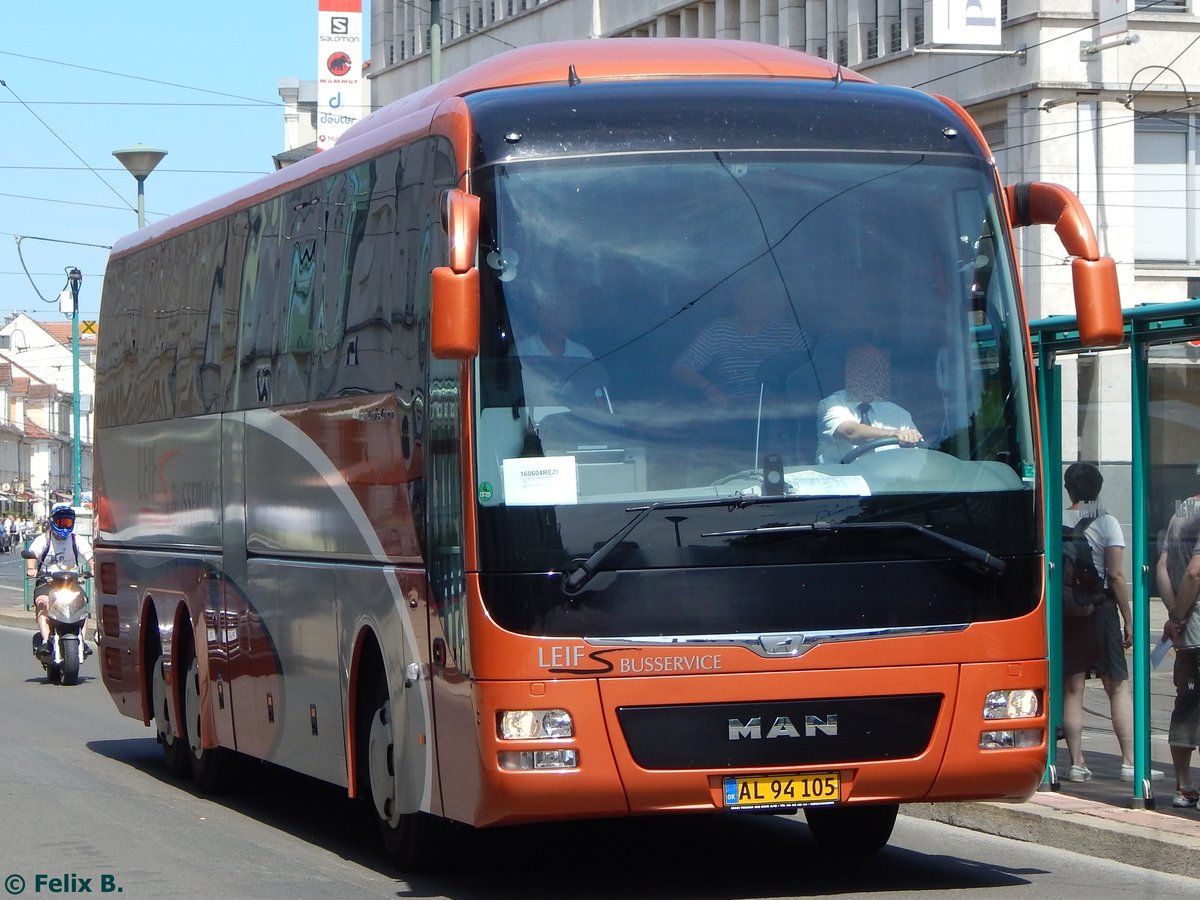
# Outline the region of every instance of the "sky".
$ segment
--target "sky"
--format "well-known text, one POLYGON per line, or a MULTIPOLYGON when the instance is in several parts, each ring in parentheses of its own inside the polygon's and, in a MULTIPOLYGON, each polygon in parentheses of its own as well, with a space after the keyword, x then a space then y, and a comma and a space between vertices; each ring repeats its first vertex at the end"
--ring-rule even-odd
MULTIPOLYGON (((70 321, 59 310, 58 298, 72 265, 83 273, 79 299, 81 321, 97 318, 109 245, 137 228, 137 183, 111 152, 139 144, 167 151, 167 155, 145 182, 146 221, 150 224, 273 171, 272 155, 284 149, 283 106, 276 87, 280 78, 316 79, 317 0, 209 0, 197 3, 72 0, 37 5, 3 0, 0 34, 0 214, 0 321, 18 311, 43 321, 70 321)), ((364 45, 369 47, 365 24, 370 0, 364 0, 364 45)))

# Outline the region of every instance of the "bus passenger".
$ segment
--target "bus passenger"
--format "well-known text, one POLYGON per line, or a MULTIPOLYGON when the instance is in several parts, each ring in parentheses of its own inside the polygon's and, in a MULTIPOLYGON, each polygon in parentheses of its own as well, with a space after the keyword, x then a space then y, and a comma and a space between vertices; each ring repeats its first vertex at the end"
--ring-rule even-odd
POLYGON ((539 317, 538 330, 530 334, 517 338, 515 346, 518 356, 523 356, 593 359, 593 354, 587 347, 567 336, 568 332, 574 324, 573 308, 563 303, 541 302, 538 306, 539 317))
POLYGON ((758 371, 763 362, 782 354, 808 350, 810 340, 798 324, 789 299, 777 297, 780 280, 777 270, 763 268, 755 278, 734 293, 732 315, 715 319, 697 334, 671 368, 671 376, 676 382, 696 390, 716 406, 730 406, 740 402, 757 400, 759 390, 758 371))
POLYGON ((837 463, 855 447, 870 441, 895 437, 901 447, 914 447, 924 438, 907 410, 889 400, 891 389, 890 359, 886 351, 867 341, 849 348, 845 362, 845 388, 822 399, 818 407, 818 463, 837 463))

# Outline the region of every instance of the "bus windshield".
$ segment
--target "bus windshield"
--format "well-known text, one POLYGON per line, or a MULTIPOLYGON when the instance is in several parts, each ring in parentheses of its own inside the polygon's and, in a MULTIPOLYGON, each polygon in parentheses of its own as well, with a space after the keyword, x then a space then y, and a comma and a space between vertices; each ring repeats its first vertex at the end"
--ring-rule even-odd
POLYGON ((1035 464, 1023 342, 1006 232, 998 220, 993 179, 984 162, 970 155, 903 152, 749 149, 615 154, 500 162, 475 173, 484 214, 481 248, 484 318, 475 392, 477 497, 481 506, 556 506, 603 503, 646 504, 721 497, 846 496, 1031 491, 1035 464))

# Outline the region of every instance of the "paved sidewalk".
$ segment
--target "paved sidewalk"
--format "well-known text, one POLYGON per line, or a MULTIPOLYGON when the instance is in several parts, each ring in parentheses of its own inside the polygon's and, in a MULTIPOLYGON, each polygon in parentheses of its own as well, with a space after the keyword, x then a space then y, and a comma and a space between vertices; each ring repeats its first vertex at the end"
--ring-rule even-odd
MULTIPOLYGON (((1114 860, 1157 871, 1200 878, 1200 811, 1171 807, 1174 783, 1165 736, 1173 695, 1169 660, 1152 675, 1151 755, 1153 767, 1165 774, 1152 782, 1154 809, 1134 808, 1133 785, 1119 780, 1120 758, 1108 718, 1108 702, 1098 680, 1089 681, 1085 699, 1084 748, 1088 766, 1094 773, 1093 780, 1080 784, 1063 782, 1058 791, 1041 791, 1025 802, 1012 804, 985 802, 905 805, 901 813, 983 832, 1114 860)), ((0 597, 0 625, 34 629, 33 614, 25 610, 20 599, 14 606, 8 597, 0 597)), ((1069 765, 1064 743, 1058 742, 1057 763, 1064 777, 1069 765)), ((1200 759, 1195 759, 1194 770, 1200 780, 1200 759)))

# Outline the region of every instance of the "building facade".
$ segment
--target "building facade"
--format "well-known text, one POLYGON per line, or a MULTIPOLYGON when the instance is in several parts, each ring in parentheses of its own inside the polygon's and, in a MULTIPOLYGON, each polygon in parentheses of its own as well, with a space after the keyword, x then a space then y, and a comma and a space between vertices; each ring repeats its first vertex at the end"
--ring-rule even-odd
MULTIPOLYGON (((43 323, 21 313, 0 325, 0 504, 4 511, 41 519, 55 502, 72 502, 74 495, 74 363, 71 345, 71 323, 43 323)), ((91 496, 93 428, 91 399, 94 394, 95 335, 80 337, 79 393, 80 483, 81 501, 88 502, 91 496)))

